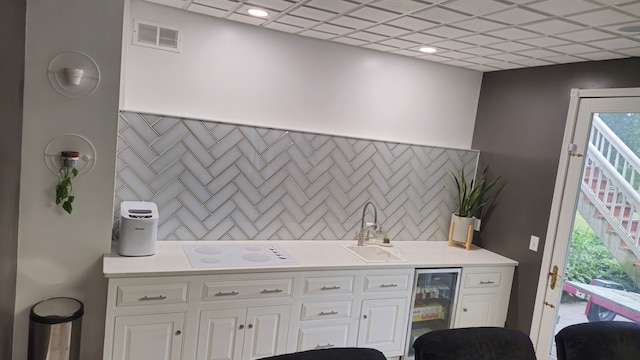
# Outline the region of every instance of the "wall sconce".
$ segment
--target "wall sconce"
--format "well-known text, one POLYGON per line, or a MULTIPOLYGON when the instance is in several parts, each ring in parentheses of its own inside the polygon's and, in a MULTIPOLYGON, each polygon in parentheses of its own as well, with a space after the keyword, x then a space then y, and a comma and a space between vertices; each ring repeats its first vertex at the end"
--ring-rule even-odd
POLYGON ((51 84, 55 90, 63 95, 70 97, 77 97, 89 95, 98 87, 100 79, 100 71, 95 61, 85 54, 74 51, 65 51, 55 56, 48 65, 48 77, 51 84))

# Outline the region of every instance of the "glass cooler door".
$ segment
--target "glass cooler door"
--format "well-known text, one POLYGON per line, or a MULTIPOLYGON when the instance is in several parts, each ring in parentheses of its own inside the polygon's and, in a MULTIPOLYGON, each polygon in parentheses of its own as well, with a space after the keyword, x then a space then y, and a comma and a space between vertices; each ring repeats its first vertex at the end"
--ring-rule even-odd
POLYGON ((453 315, 454 315, 461 269, 458 268, 454 269, 422 269, 416 270, 412 307, 410 314, 408 341, 405 353, 405 358, 414 358, 413 342, 422 334, 435 330, 450 328, 453 326, 453 315))

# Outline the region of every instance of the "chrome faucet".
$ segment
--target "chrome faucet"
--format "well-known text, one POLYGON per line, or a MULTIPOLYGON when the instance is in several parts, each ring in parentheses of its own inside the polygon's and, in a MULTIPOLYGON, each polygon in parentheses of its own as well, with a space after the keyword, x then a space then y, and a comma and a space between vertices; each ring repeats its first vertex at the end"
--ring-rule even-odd
POLYGON ((362 215, 360 231, 356 234, 357 246, 363 246, 373 238, 375 237, 376 231, 378 229, 377 218, 377 211, 374 204, 369 201, 364 206, 362 215), (370 204, 373 208, 374 214, 374 222, 371 224, 370 222, 365 228, 365 217, 367 208, 370 204))

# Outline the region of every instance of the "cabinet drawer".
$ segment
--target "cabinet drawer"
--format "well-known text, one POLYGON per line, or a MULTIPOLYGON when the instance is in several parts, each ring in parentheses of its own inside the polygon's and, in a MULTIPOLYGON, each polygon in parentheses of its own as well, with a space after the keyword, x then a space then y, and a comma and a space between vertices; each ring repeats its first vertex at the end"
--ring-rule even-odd
POLYGON ((342 277, 311 277, 305 278, 304 295, 322 295, 337 294, 352 293, 354 280, 353 276, 346 276, 342 277))
POLYGON ((351 314, 351 309, 352 301, 340 301, 336 302, 317 302, 319 303, 308 302, 302 303, 301 320, 335 319, 336 318, 350 318, 351 314))
POLYGON ((366 275, 364 283, 364 292, 385 291, 394 291, 407 290, 409 287, 409 274, 398 274, 396 275, 366 275))
POLYGON ((233 300, 237 299, 254 298, 291 297, 292 279, 267 279, 257 280, 244 280, 217 282, 219 281, 204 282, 203 289, 202 300, 208 301, 233 300))
POLYGON ((345 347, 349 345, 348 342, 349 324, 344 324, 342 325, 323 327, 303 328, 299 330, 298 343, 298 351, 328 348, 339 347, 345 347))
POLYGON ((484 288, 499 287, 501 283, 502 274, 499 272, 488 272, 486 273, 472 273, 466 275, 465 288, 484 288))
POLYGON ((117 285, 117 291, 116 306, 133 306, 183 303, 187 303, 188 283, 177 283, 175 284, 156 284, 134 285, 117 285))

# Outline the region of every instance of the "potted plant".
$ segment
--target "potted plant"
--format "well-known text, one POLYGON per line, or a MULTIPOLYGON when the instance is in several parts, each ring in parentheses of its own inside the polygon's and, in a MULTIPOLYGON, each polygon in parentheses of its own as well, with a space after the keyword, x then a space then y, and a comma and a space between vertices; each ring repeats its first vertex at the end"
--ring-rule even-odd
POLYGON ((476 219, 474 215, 487 203, 486 194, 497 184, 501 177, 500 176, 487 183, 487 177, 488 167, 487 165, 477 181, 473 179, 469 182, 462 171, 459 176, 453 175, 458 196, 458 206, 457 211, 452 214, 449 238, 449 246, 456 243, 464 246, 469 250, 471 243, 473 230, 476 219))
POLYGON ((72 204, 74 200, 72 179, 78 175, 78 171, 76 167, 79 157, 79 153, 72 151, 63 151, 61 154, 61 165, 58 171, 58 182, 55 187, 56 191, 56 205, 61 205, 64 210, 71 215, 72 209, 72 204))

